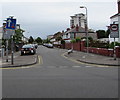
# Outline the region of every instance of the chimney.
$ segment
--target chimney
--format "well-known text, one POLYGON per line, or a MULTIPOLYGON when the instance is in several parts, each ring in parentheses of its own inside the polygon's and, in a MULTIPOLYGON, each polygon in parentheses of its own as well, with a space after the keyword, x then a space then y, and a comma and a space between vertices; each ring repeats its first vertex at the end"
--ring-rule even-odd
POLYGON ((71 30, 69 29, 71 28, 67 28, 67 31, 71 30))
POLYGON ((118 0, 118 13, 120 13, 120 0, 118 0))

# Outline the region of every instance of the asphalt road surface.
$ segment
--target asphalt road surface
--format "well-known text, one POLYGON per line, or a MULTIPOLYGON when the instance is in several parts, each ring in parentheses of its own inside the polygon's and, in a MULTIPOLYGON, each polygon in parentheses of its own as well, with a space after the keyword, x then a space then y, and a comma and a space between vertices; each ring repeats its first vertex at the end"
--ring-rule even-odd
POLYGON ((41 46, 39 46, 37 52, 37 53, 41 59, 39 59, 39 63, 29 68, 11 69, 4 69, 2 72, 2 97, 5 98, 117 98, 118 96, 118 68, 116 67, 108 67, 92 65, 89 65, 81 63, 77 63, 73 61, 71 61, 61 56, 66 50, 48 48, 41 46))

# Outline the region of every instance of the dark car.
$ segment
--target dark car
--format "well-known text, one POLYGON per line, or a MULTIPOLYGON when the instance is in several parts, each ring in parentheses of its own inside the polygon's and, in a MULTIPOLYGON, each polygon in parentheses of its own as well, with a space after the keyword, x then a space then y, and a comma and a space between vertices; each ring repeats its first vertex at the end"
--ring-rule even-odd
POLYGON ((21 55, 28 54, 35 54, 36 53, 36 49, 34 48, 35 47, 29 44, 27 45, 23 45, 23 47, 21 49, 21 55))

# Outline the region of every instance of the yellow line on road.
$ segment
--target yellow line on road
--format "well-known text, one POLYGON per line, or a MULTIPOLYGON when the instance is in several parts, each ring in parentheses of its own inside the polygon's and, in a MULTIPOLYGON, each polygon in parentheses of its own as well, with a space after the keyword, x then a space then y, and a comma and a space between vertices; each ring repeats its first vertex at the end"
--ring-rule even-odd
POLYGON ((93 64, 89 64, 75 60, 71 58, 66 57, 66 56, 64 55, 68 53, 66 52, 61 55, 61 56, 73 62, 81 64, 90 65, 94 66, 95 67, 111 67, 113 66, 101 65, 93 64))
MULTIPOLYGON (((29 68, 36 67, 33 65, 30 65, 26 66, 17 67, 5 68, 0 68, 0 70, 3 69, 18 69, 29 68)), ((43 64, 42 56, 38 56, 38 61, 39 65, 43 64)))
POLYGON ((39 65, 40 63, 42 66, 43 62, 42 56, 38 56, 39 61, 39 65))

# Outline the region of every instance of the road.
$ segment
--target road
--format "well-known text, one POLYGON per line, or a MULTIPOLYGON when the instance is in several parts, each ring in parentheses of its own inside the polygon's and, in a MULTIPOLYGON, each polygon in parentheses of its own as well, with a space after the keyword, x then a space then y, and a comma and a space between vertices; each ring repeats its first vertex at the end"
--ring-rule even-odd
POLYGON ((2 85, 2 92, 3 98, 117 98, 118 96, 118 68, 116 67, 103 67, 105 66, 100 67, 93 65, 89 65, 81 63, 77 63, 73 61, 71 61, 61 56, 66 50, 58 49, 47 48, 42 46, 39 46, 37 52, 37 53, 41 59, 40 58, 39 63, 29 68, 11 69, 4 69, 2 72, 2 76, 3 80, 2 85))

